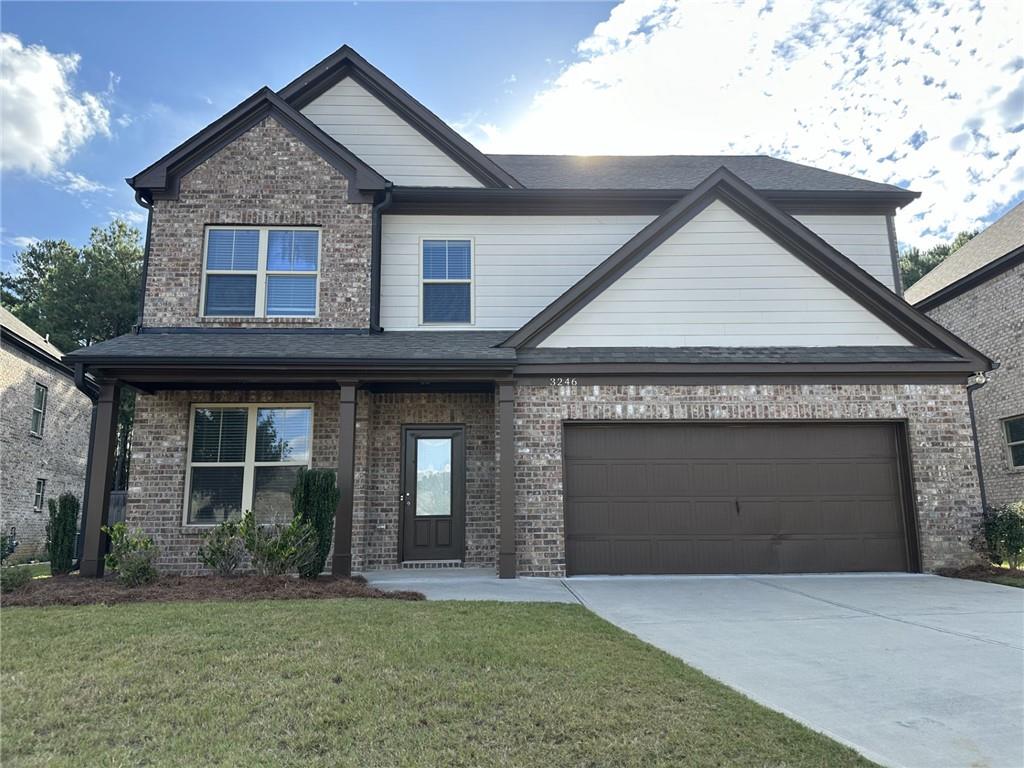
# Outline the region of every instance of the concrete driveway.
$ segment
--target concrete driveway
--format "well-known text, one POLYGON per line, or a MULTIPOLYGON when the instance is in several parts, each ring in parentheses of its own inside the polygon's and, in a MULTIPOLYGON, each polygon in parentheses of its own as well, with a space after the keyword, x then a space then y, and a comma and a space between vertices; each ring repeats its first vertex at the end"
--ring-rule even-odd
POLYGON ((604 618, 764 704, 829 735, 883 765, 940 768, 947 766, 1024 766, 1024 589, 920 575, 828 575, 764 577, 576 577, 563 582, 585 606, 604 618))

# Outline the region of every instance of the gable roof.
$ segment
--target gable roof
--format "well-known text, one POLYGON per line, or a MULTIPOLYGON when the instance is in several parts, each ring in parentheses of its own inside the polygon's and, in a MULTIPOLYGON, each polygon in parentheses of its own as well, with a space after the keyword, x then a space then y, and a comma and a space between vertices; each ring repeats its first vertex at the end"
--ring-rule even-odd
POLYGON ((17 337, 25 343, 31 346, 41 354, 50 358, 56 363, 60 364, 63 353, 45 337, 38 333, 8 310, 0 306, 0 328, 7 333, 17 337))
POLYGON ((868 193, 886 195, 902 200, 901 206, 917 198, 921 194, 894 185, 879 183, 828 171, 763 155, 711 156, 701 155, 617 156, 528 155, 497 154, 489 156, 513 174, 530 189, 571 189, 575 190, 606 189, 656 189, 685 190, 692 189, 718 168, 723 166, 760 192, 811 192, 868 193))
POLYGON ((176 197, 181 177, 271 114, 280 123, 326 161, 350 180, 349 198, 362 203, 360 192, 371 192, 384 189, 388 182, 368 165, 278 96, 273 90, 263 87, 234 108, 138 174, 125 180, 134 190, 149 197, 176 197))
POLYGON ((800 223, 774 206, 728 169, 720 167, 680 200, 642 230, 504 342, 503 346, 534 347, 716 199, 721 200, 798 258, 916 345, 949 350, 978 365, 977 370, 988 370, 991 360, 913 308, 800 223))
POLYGON ((938 305, 1024 259, 1024 202, 1021 202, 979 234, 966 243, 906 290, 905 298, 911 303, 925 309, 938 305))
POLYGON ((368 62, 348 45, 344 45, 295 79, 277 93, 296 109, 300 109, 336 83, 348 77, 352 78, 394 111, 485 186, 503 188, 521 188, 522 184, 509 172, 480 151, 383 73, 368 62))

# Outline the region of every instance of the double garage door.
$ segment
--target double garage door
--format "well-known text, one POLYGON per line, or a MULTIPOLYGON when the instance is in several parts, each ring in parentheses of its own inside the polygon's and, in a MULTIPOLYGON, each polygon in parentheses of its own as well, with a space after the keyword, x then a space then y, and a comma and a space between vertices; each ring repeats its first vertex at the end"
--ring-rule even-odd
POLYGON ((654 574, 787 573, 910 570, 914 564, 908 544, 906 506, 903 499, 897 432, 893 424, 785 423, 699 424, 660 423, 608 423, 565 426, 566 554, 569 574, 654 574))

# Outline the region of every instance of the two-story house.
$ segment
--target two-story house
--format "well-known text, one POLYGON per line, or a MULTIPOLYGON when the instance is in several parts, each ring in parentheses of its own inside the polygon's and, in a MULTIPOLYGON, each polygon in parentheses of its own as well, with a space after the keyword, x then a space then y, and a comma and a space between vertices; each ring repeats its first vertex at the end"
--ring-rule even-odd
MULTIPOLYGON (((108 488, 117 391, 126 386, 138 390, 127 520, 157 538, 163 569, 194 573, 203 531, 250 508, 264 523, 290 519, 289 491, 300 466, 335 468, 341 493, 331 564, 335 573, 413 565, 493 565, 501 576, 603 573, 690 573, 927 570, 964 561, 980 506, 966 391, 967 377, 989 368, 989 360, 899 297, 893 214, 917 193, 763 156, 591 157, 483 154, 351 49, 345 46, 280 90, 263 89, 128 181, 149 213, 144 296, 139 332, 93 346, 66 358, 101 380, 91 487, 108 488)), ((101 572, 103 493, 90 496, 83 574, 101 572)))

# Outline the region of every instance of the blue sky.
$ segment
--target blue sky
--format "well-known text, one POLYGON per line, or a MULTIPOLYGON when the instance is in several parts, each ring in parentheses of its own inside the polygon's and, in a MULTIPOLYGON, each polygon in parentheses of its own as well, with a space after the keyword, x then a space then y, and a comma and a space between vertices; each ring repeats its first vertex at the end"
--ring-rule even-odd
POLYGON ((124 180, 265 84, 277 89, 342 44, 347 42, 485 151, 603 153, 764 153, 917 189, 924 196, 898 216, 900 240, 928 246, 962 229, 986 224, 1024 196, 1024 18, 1013 0, 881 2, 874 0, 702 0, 691 2, 625 0, 619 3, 358 3, 3 3, 4 165, 0 205, 2 267, 9 270, 11 254, 33 238, 65 238, 77 244, 119 212, 142 220, 124 180))

